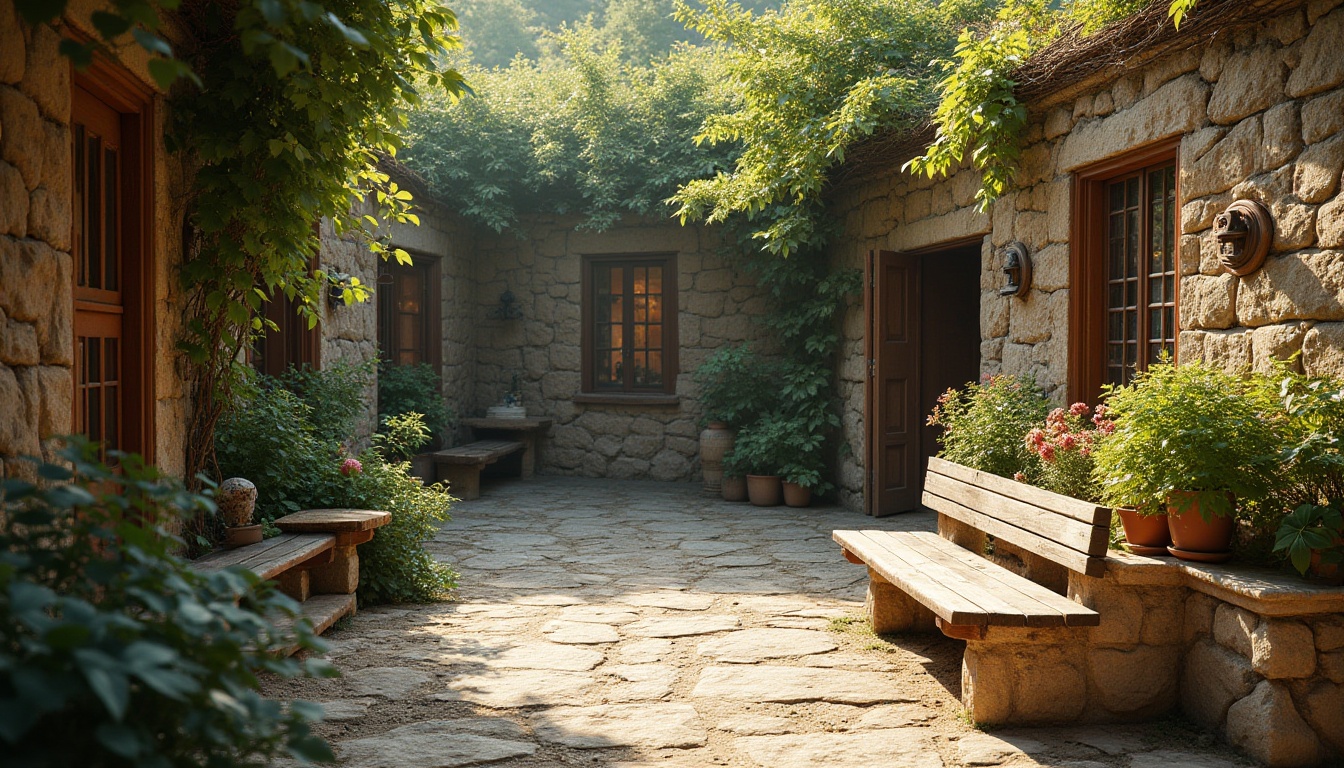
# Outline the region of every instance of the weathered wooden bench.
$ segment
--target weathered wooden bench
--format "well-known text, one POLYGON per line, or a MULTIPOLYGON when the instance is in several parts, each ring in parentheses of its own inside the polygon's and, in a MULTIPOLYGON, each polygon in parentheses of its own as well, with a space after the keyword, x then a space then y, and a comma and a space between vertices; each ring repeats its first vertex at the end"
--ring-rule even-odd
POLYGON ((357 545, 371 540, 375 529, 390 522, 391 514, 384 511, 337 509, 303 510, 274 521, 284 533, 259 543, 212 553, 192 562, 193 569, 207 573, 240 566, 264 579, 277 581, 280 590, 301 604, 304 616, 311 622, 315 632, 324 632, 343 616, 355 614, 359 572, 357 545))
POLYGON ((482 440, 476 442, 439 451, 433 454, 437 479, 448 482, 451 493, 463 500, 472 500, 480 497, 480 479, 483 468, 505 457, 524 450, 524 443, 504 440, 482 440))
POLYGON ((1056 590, 1030 579, 1032 563, 1044 562, 1081 574, 1100 577, 1104 573, 1111 510, 934 458, 929 461, 923 504, 939 513, 939 532, 835 531, 833 536, 851 562, 868 565, 870 580, 866 610, 877 633, 892 633, 937 628, 947 635, 968 641, 963 664, 963 702, 977 722, 1005 722, 1003 697, 1037 684, 1042 691, 1059 690, 1050 678, 1058 673, 1049 661, 1059 645, 1085 642, 1084 629, 1100 625, 1101 615, 1061 593, 1067 584, 1052 578, 1056 590), (1017 573, 983 556, 991 548, 995 560, 1016 566, 1017 573))

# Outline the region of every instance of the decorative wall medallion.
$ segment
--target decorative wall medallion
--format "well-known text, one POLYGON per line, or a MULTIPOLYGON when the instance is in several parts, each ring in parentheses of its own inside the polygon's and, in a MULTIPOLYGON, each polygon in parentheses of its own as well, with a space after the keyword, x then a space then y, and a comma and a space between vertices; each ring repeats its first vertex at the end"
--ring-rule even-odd
POLYGON ((999 254, 1003 271, 1007 277, 1007 284, 998 292, 1002 296, 1014 296, 1023 297, 1030 288, 1032 280, 1032 260, 1026 245, 1019 241, 1014 241, 1003 247, 999 254))
POLYGON ((1219 257, 1226 271, 1239 276, 1246 276, 1256 271, 1263 265, 1274 235, 1274 223, 1270 211, 1257 201, 1243 199, 1232 202, 1224 211, 1216 216, 1212 233, 1219 243, 1219 257))

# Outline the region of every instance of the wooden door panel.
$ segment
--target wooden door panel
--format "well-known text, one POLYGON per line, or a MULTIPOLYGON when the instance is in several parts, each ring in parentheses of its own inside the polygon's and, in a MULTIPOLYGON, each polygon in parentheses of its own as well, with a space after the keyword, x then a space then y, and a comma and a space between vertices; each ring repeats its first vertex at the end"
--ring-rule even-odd
POLYGON ((869 331, 871 356, 869 387, 870 399, 869 457, 870 471, 871 513, 879 516, 918 509, 920 494, 919 406, 920 356, 920 259, 916 256, 886 251, 870 253, 869 331))

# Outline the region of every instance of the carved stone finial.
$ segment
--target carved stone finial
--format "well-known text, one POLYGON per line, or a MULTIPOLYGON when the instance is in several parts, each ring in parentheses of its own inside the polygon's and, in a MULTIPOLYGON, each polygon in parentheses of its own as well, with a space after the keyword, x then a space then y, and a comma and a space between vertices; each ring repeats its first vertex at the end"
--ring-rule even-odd
POLYGON ((224 480, 216 491, 215 499, 219 514, 230 528, 251 525, 257 496, 257 489, 253 483, 243 478, 234 477, 224 480))

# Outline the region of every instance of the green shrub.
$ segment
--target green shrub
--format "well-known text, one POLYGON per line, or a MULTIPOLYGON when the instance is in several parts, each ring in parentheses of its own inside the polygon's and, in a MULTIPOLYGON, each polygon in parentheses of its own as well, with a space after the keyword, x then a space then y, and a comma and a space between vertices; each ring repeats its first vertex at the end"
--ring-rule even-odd
POLYGON ((1130 386, 1109 388, 1104 398, 1116 425, 1114 433, 1101 443, 1094 455, 1102 499, 1108 505, 1163 509, 1171 491, 1195 491, 1202 514, 1224 516, 1235 513, 1226 495, 1230 491, 1238 501, 1256 502, 1265 499, 1275 484, 1274 475, 1279 469, 1284 414, 1264 376, 1230 374, 1192 361, 1178 366, 1160 363, 1138 374, 1130 386))
POLYGON ((940 397, 927 423, 944 427, 938 439, 942 449, 939 455, 946 460, 997 475, 1031 480, 1036 471, 1035 457, 1023 438, 1047 415, 1048 403, 1032 377, 996 375, 984 377, 980 383, 970 383, 961 391, 949 390, 940 397))
POLYGON ((1042 427, 1033 428, 1026 435, 1027 446, 1037 459, 1036 470, 1022 476, 1032 475, 1036 485, 1056 493, 1095 503, 1100 501, 1100 491, 1093 476, 1095 464, 1093 454, 1102 441, 1115 429, 1115 424, 1108 416, 1108 408, 1099 405, 1095 413, 1084 403, 1078 402, 1066 409, 1058 408, 1051 411, 1042 427))
POLYGON ((426 425, 422 414, 412 411, 403 414, 384 417, 379 432, 373 436, 373 442, 387 459, 398 461, 407 461, 417 454, 418 450, 431 441, 431 435, 426 425))
POLYGON ((776 378, 778 366, 761 358, 747 345, 720 348, 695 371, 694 379, 699 389, 699 400, 705 409, 704 422, 721 421, 735 428, 752 423, 778 405, 779 395, 772 383, 776 378))
POLYGON ((426 486, 409 473, 409 464, 386 462, 374 450, 359 456, 362 470, 347 476, 338 476, 338 481, 324 490, 331 495, 322 497, 321 506, 384 510, 392 513, 392 522, 378 530, 373 539, 360 547, 361 576, 358 594, 361 601, 372 604, 389 603, 426 602, 443 599, 455 585, 456 574, 446 565, 435 560, 422 546, 437 533, 437 524, 448 520, 451 498, 444 487, 438 484, 426 486))
POLYGON ((431 436, 430 446, 441 445, 454 421, 453 415, 444 402, 441 378, 431 365, 421 364, 400 366, 382 365, 379 372, 378 411, 385 424, 387 418, 411 412, 420 413, 431 436))
POLYGON ((316 436, 325 442, 344 442, 350 440, 355 431, 355 425, 366 410, 365 391, 373 383, 374 363, 356 364, 341 361, 321 369, 315 369, 307 365, 289 368, 272 382, 263 382, 268 386, 278 385, 292 392, 310 408, 308 419, 316 436))
POLYGON ((213 512, 212 502, 163 479, 136 456, 120 456, 116 472, 94 460, 88 446, 73 446, 62 452, 75 471, 56 465, 40 465, 41 487, 13 479, 3 481, 0 514, 0 753, 6 766, 259 766, 285 755, 306 759, 332 759, 327 744, 310 732, 309 723, 321 717, 319 706, 304 702, 283 703, 258 692, 258 671, 283 678, 335 674, 324 662, 283 657, 277 651, 293 642, 313 652, 324 649, 305 620, 282 632, 270 619, 298 617, 298 605, 251 574, 236 569, 202 576, 170 551, 183 543, 173 533, 188 514, 213 512))

